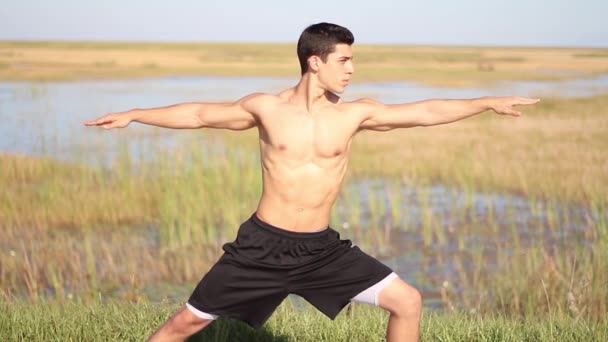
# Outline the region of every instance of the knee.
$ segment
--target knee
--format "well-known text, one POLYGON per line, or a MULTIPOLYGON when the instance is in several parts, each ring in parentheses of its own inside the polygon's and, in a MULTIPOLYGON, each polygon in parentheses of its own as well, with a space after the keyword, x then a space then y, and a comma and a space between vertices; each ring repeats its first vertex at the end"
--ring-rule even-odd
POLYGON ((394 313, 399 316, 414 317, 418 317, 421 315, 422 307, 422 296, 420 292, 413 287, 409 286, 402 291, 400 298, 396 301, 397 307, 394 313))
POLYGON ((164 341, 183 340, 194 334, 212 322, 213 320, 203 319, 193 314, 186 306, 180 309, 148 339, 148 342, 164 341))
POLYGON ((406 317, 411 318, 420 317, 422 309, 422 295, 417 289, 409 285, 399 278, 391 285, 391 289, 382 294, 381 299, 381 305, 384 301, 383 307, 393 314, 400 317, 406 317))
POLYGON ((415 288, 410 286, 407 293, 405 295, 405 302, 403 306, 411 308, 411 311, 418 316, 421 313, 422 309, 422 295, 420 291, 415 288))
POLYGON ((209 319, 204 319, 197 316, 193 314, 190 310, 186 308, 182 308, 179 312, 170 319, 169 323, 171 330, 182 333, 187 334, 192 334, 200 330, 213 321, 209 319))

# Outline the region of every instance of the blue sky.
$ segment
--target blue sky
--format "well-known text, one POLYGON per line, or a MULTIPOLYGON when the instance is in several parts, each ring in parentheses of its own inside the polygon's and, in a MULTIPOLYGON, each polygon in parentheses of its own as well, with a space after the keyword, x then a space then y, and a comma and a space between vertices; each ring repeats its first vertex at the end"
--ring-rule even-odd
POLYGON ((219 41, 242 42, 295 42, 303 29, 309 24, 324 21, 340 24, 352 30, 358 43, 377 43, 524 46, 585 46, 608 47, 608 0, 460 0, 449 1, 429 0, 409 1, 387 0, 358 1, 306 0, 297 2, 258 0, 211 1, 199 0, 131 0, 78 1, 74 0, 3 0, 0 9, 0 40, 108 40, 131 41, 219 41))

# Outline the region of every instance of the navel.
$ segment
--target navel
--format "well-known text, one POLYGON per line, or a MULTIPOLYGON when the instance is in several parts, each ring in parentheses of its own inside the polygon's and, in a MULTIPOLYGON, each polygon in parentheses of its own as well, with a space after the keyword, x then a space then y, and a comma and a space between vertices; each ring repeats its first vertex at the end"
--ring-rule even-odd
POLYGON ((334 152, 334 156, 337 156, 341 154, 343 152, 341 150, 337 150, 334 152))

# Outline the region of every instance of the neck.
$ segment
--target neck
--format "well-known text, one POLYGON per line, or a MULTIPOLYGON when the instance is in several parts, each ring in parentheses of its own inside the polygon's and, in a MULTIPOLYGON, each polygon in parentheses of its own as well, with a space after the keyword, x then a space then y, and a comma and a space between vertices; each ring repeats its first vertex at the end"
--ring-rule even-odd
POLYGON ((295 87, 292 99, 293 102, 306 108, 307 113, 311 113, 315 105, 327 102, 330 95, 330 92, 321 87, 319 82, 315 75, 307 73, 302 76, 299 82, 295 87))

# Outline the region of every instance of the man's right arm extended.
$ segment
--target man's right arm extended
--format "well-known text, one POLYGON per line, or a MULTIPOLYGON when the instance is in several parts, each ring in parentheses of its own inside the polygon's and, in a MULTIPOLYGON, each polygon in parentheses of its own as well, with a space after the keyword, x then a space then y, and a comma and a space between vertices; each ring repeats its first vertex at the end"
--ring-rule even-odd
POLYGON ((108 114, 97 119, 85 122, 85 126, 98 126, 105 129, 122 128, 127 126, 131 122, 135 122, 167 128, 180 129, 209 128, 221 128, 235 130, 244 130, 256 126, 256 120, 253 113, 257 102, 261 102, 258 94, 252 94, 235 102, 219 103, 184 103, 164 107, 147 109, 135 109, 124 112, 108 114))

